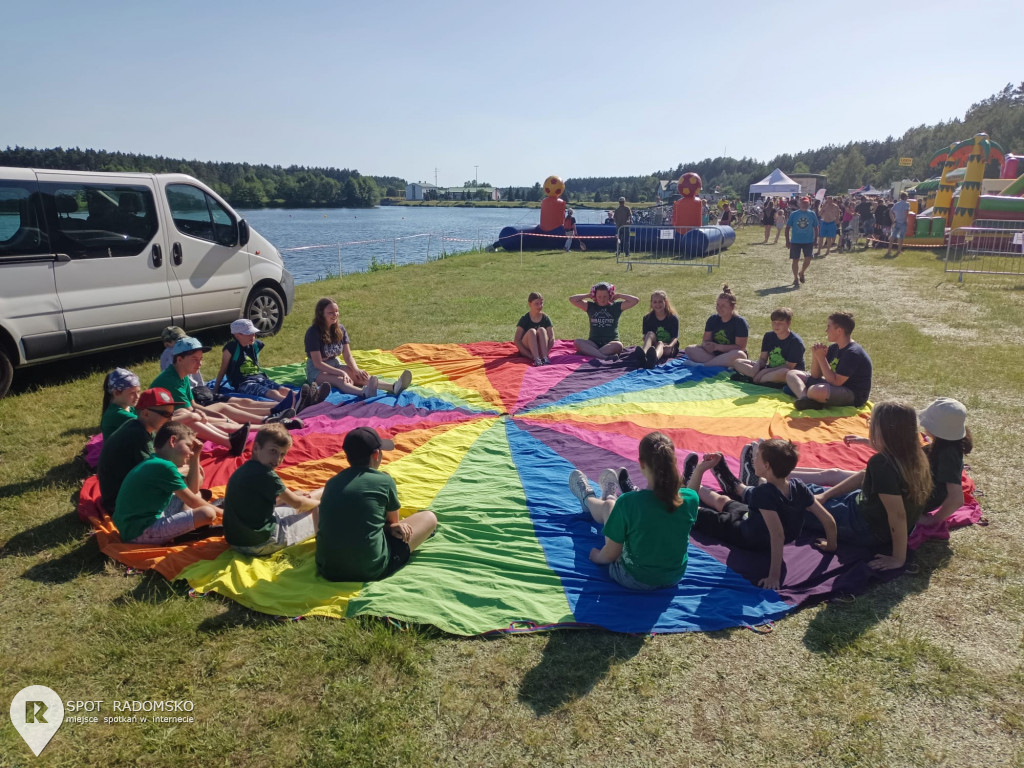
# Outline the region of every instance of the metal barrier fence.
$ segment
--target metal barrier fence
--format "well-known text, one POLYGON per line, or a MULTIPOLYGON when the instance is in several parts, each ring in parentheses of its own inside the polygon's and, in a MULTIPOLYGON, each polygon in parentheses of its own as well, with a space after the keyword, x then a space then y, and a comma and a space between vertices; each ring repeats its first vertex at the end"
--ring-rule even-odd
POLYGON ((721 254, 726 244, 726 236, 723 228, 717 226, 693 227, 676 227, 669 225, 628 225, 620 228, 618 236, 619 246, 616 252, 616 262, 627 264, 627 271, 635 264, 650 264, 706 268, 709 275, 715 267, 721 267, 721 254))
POLYGON ((475 239, 453 237, 435 233, 423 233, 385 238, 312 245, 280 249, 282 254, 290 254, 298 258, 291 260, 289 267, 297 277, 317 277, 369 271, 375 269, 385 269, 407 264, 423 263, 444 258, 452 253, 464 250, 481 249, 485 246, 478 233, 475 239), (467 244, 466 247, 450 248, 455 243, 467 244))
POLYGON ((1024 275, 1024 228, 1017 221, 1015 229, 1008 229, 1002 226, 994 227, 962 227, 951 230, 947 244, 944 268, 945 273, 959 273, 958 281, 962 282, 965 274, 1013 275, 1018 276, 1024 275))

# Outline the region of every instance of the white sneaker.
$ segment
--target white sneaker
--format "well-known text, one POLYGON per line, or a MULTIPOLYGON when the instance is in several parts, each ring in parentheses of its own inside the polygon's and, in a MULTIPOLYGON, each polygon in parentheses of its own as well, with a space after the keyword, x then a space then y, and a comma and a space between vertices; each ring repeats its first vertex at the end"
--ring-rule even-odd
POLYGON ((590 511, 586 504, 586 499, 596 495, 584 473, 579 470, 573 470, 570 474, 568 483, 571 491, 580 502, 583 512, 589 515, 590 511))
POLYGON ((410 386, 412 379, 412 371, 406 369, 395 382, 393 386, 393 393, 396 397, 399 395, 410 386))
POLYGON ((378 380, 376 376, 370 376, 361 393, 363 398, 366 399, 377 396, 378 392, 378 380))
POLYGON ((620 490, 617 473, 614 469, 609 468, 602 470, 599 476, 598 483, 601 490, 603 499, 614 499, 620 494, 620 490))

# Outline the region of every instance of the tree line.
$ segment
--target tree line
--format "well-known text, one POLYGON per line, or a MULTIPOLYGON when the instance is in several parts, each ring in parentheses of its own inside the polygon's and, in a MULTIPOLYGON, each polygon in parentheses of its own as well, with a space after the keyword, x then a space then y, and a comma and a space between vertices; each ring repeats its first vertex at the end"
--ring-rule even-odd
MULTIPOLYGON (((727 157, 707 158, 697 162, 681 162, 673 168, 656 171, 648 176, 573 178, 565 179, 568 193, 573 200, 616 201, 622 195, 632 202, 654 200, 658 180, 677 180, 684 172, 693 171, 701 175, 705 194, 717 191, 722 196, 746 198, 749 186, 761 180, 777 167, 788 173, 815 173, 827 175, 827 188, 837 193, 869 184, 883 189, 904 178, 925 179, 939 174, 940 169, 928 167, 928 160, 941 149, 985 132, 1008 152, 1024 153, 1024 83, 1007 85, 999 92, 971 106, 963 117, 932 125, 922 125, 909 129, 900 137, 833 145, 791 154, 781 154, 764 163, 748 157, 738 159, 727 157), (899 166, 899 158, 911 158, 912 166, 899 166)), ((986 176, 998 176, 998 166, 992 163, 986 170, 986 176)))
POLYGON ((357 170, 295 166, 284 167, 259 164, 197 161, 101 150, 57 147, 42 149, 9 146, 0 153, 0 166, 24 167, 45 169, 111 172, 185 173, 204 182, 235 207, 248 208, 271 206, 300 207, 343 207, 364 208, 378 205, 382 196, 396 197, 404 195, 406 181, 402 178, 363 176, 357 170))
MULTIPOLYGON (((883 188, 902 178, 926 179, 939 173, 927 165, 929 160, 938 150, 984 131, 1007 151, 1024 152, 1024 84, 1007 84, 1001 91, 971 106, 963 118, 911 128, 900 137, 827 146, 801 152, 781 154, 764 163, 751 158, 720 157, 679 163, 673 168, 631 177, 566 178, 566 201, 614 202, 621 196, 634 203, 655 200, 659 180, 676 180, 686 171, 698 172, 704 183, 704 193, 746 198, 748 188, 777 167, 788 173, 818 173, 828 175, 827 188, 837 193, 868 184, 883 188), (899 158, 911 158, 912 166, 899 167, 899 158)), ((291 207, 373 207, 384 197, 404 197, 405 179, 386 176, 363 176, 357 170, 199 161, 87 149, 32 149, 8 146, 0 155, 0 165, 54 169, 125 172, 185 173, 200 179, 236 207, 286 206, 291 207)), ((541 201, 543 194, 540 180, 531 187, 501 187, 503 200, 541 201)), ((998 175, 998 169, 990 165, 985 175, 998 175)))

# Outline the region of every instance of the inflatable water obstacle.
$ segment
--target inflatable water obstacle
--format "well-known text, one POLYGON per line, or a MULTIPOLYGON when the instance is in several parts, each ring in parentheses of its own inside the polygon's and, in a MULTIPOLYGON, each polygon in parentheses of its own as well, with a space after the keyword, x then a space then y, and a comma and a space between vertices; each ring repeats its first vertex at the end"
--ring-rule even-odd
MULTIPOLYGON (((729 226, 701 226, 702 203, 697 194, 703 184, 696 173, 686 173, 680 178, 678 188, 682 197, 674 204, 672 223, 664 225, 629 226, 623 230, 623 236, 629 237, 629 250, 676 258, 698 258, 729 248, 736 240, 735 230, 729 226)), ((563 247, 569 236, 565 229, 566 217, 566 203, 561 197, 565 190, 564 182, 558 176, 549 176, 544 183, 545 198, 541 205, 540 224, 530 228, 502 227, 494 246, 510 250, 555 250, 563 247)), ((582 241, 588 250, 618 251, 618 228, 613 224, 576 224, 573 238, 582 241)))

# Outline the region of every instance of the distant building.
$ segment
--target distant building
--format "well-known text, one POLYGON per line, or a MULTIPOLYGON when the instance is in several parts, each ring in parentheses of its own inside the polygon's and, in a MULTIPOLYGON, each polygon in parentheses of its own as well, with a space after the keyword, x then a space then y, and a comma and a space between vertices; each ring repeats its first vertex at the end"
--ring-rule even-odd
POLYGON ((411 201, 417 200, 422 201, 426 192, 433 190, 435 191, 439 189, 437 186, 425 183, 411 183, 406 185, 405 195, 405 199, 411 201))
POLYGON ((655 194, 657 201, 664 203, 673 202, 680 198, 677 188, 678 184, 678 180, 659 180, 656 185, 655 194))
POLYGON ((790 173, 788 175, 791 180, 800 184, 802 194, 813 196, 820 189, 827 188, 827 175, 823 174, 799 173, 790 173))

